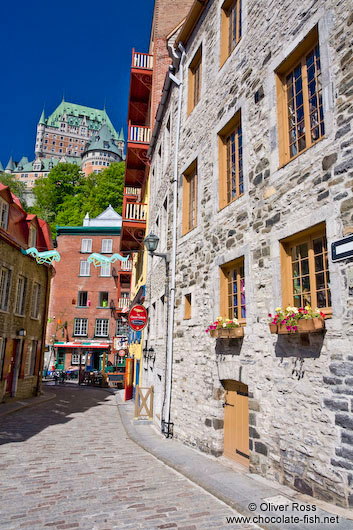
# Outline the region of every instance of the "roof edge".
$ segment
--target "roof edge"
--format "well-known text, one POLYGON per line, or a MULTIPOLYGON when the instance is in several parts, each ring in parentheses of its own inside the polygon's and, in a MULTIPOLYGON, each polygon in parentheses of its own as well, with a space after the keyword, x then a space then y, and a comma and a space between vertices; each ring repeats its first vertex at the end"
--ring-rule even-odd
POLYGON ((178 45, 181 42, 184 46, 189 39, 202 13, 206 7, 209 0, 195 0, 189 12, 179 33, 176 39, 175 45, 176 49, 178 45))

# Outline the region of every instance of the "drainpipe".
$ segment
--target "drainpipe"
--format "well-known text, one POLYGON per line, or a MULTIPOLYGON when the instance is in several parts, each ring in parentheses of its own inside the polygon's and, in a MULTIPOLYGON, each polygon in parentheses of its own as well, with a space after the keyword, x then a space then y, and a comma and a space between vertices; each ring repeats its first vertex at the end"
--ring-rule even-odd
POLYGON ((181 115, 182 94, 183 82, 183 61, 186 54, 183 46, 179 43, 179 49, 181 53, 179 73, 179 78, 176 78, 170 71, 169 77, 177 86, 179 90, 175 139, 173 184, 173 222, 172 233, 171 270, 170 305, 170 313, 168 334, 167 375, 166 404, 166 409, 165 422, 167 425, 167 432, 164 434, 168 437, 172 435, 170 428, 171 391, 172 385, 173 349, 174 311, 175 313, 175 292, 176 260, 177 230, 177 215, 178 175, 178 157, 181 115))

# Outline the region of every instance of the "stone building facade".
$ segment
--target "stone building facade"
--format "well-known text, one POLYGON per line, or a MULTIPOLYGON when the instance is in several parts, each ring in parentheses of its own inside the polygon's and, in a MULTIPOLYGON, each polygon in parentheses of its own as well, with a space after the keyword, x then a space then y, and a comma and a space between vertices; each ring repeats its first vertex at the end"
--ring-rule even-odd
POLYGON ((33 246, 40 252, 47 251, 53 248, 49 227, 46 222, 24 211, 18 198, 11 193, 8 187, 0 184, 0 401, 8 400, 12 398, 25 398, 40 394, 41 386, 50 285, 53 269, 51 265, 39 264, 30 256, 24 255, 21 251, 33 246))
MULTIPOLYGON (((155 127, 151 148, 151 187, 148 230, 158 234, 163 246, 172 254, 173 155, 177 131, 179 89, 182 91, 179 148, 177 155, 178 173, 176 267, 176 294, 173 346, 171 417, 175 437, 215 456, 225 454, 231 437, 247 424, 240 446, 229 456, 249 466, 249 470, 293 487, 305 493, 342 506, 353 506, 353 395, 352 258, 332 261, 331 244, 353 232, 353 162, 351 149, 353 107, 352 56, 353 12, 345 2, 323 1, 294 3, 287 0, 277 3, 243 0, 234 2, 211 0, 196 12, 192 9, 174 45, 186 50, 175 63, 175 75, 183 80, 181 87, 171 83, 160 121, 155 127), (267 316, 279 306, 310 304, 318 305, 325 314, 325 333, 270 335, 267 316), (225 285, 230 270, 241 293, 236 310, 244 329, 244 339, 214 339, 204 331, 219 315, 227 318, 227 298, 236 292, 225 285), (230 417, 234 398, 243 411, 243 419, 230 417)), ((164 298, 165 267, 159 258, 149 258, 146 297, 150 318, 148 339, 156 351, 156 361, 145 360, 142 383, 155 386, 155 420, 158 424, 164 413, 166 365, 166 312, 164 298)))

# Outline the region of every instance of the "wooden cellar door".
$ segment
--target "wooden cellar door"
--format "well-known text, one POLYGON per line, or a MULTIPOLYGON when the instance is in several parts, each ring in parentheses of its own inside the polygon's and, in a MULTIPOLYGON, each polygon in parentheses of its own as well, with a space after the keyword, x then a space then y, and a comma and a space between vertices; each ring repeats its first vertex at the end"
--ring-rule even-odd
POLYGON ((245 384, 229 380, 224 382, 225 389, 224 418, 224 455, 245 466, 249 467, 249 422, 248 399, 248 388, 245 384))

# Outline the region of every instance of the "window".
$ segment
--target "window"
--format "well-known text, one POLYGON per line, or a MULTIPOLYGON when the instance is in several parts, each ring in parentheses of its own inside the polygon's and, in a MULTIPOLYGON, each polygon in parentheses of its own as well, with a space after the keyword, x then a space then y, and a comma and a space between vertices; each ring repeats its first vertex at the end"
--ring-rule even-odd
POLYGON ((109 321, 108 319, 96 319, 95 332, 95 336, 100 337, 98 336, 104 337, 108 337, 109 321))
POLYGON ((86 355, 75 352, 72 353, 71 365, 76 365, 80 364, 80 357, 81 359, 81 365, 84 365, 86 361, 86 355))
POLYGON ((277 71, 277 88, 278 122, 280 165, 284 164, 320 140, 325 134, 322 93, 322 80, 317 28, 315 28, 280 67, 277 71))
POLYGON ((118 319, 116 322, 116 335, 119 336, 128 336, 129 328, 128 321, 127 323, 126 319, 118 318, 118 319))
POLYGON ((242 23, 241 0, 227 0, 222 4, 221 21, 221 66, 222 66, 240 40, 242 35, 242 23))
POLYGON ((80 261, 80 276, 90 276, 90 263, 86 261, 80 261))
POLYGON ((105 277, 110 277, 111 273, 110 271, 111 265, 110 263, 105 263, 104 265, 103 263, 100 269, 100 276, 105 277))
POLYGON ((202 47, 200 47, 195 56, 190 64, 189 68, 188 83, 188 113, 190 113, 200 100, 201 92, 201 83, 202 61, 202 47))
POLYGON ((6 201, 1 198, 0 199, 0 227, 4 229, 5 230, 7 230, 8 225, 8 221, 9 205, 6 201))
POLYGON ((16 300, 15 309, 15 313, 18 315, 24 315, 25 305, 25 301, 27 285, 27 278, 23 277, 24 276, 19 276, 18 280, 17 289, 16 300))
POLYGON ((328 260, 327 243, 324 225, 319 225, 310 230, 287 239, 281 242, 282 252, 283 300, 284 306, 290 305, 296 307, 304 307, 309 304, 313 309, 318 308, 327 314, 331 314, 331 304, 330 277, 328 267, 328 260))
POLYGON ((183 175, 183 203, 182 226, 182 234, 185 234, 197 226, 197 161, 194 161, 191 165, 186 171, 183 175))
POLYGON ((37 319, 39 318, 40 302, 41 292, 41 288, 40 284, 36 283, 33 284, 32 293, 31 318, 37 319))
POLYGON ((166 197, 163 203, 162 211, 161 216, 161 250, 165 250, 167 243, 168 222, 168 197, 166 197))
POLYGON ((81 252, 83 253, 92 252, 92 239, 82 239, 81 242, 81 252))
POLYGON ((101 252, 104 253, 112 253, 112 243, 113 243, 112 239, 102 239, 102 247, 101 252))
POLYGON ((74 335, 77 336, 87 336, 88 319, 84 318, 75 318, 74 321, 74 335))
POLYGON ((25 363, 25 367, 24 374, 26 376, 33 376, 35 367, 37 348, 37 341, 33 340, 32 340, 30 346, 28 346, 25 363))
POLYGON ((107 292, 99 292, 99 303, 98 301, 99 307, 108 307, 108 299, 109 293, 107 292))
POLYGON ((0 337, 0 381, 2 378, 3 366, 4 362, 6 347, 6 338, 0 337))
POLYGON ((0 309, 7 312, 8 306, 9 294, 10 290, 11 276, 11 270, 5 267, 1 266, 0 269, 0 309))
POLYGON ((88 305, 88 292, 86 291, 79 291, 78 294, 78 306, 81 307, 87 307, 88 305))
POLYGON ((242 137, 241 116, 239 111, 235 116, 219 133, 219 208, 223 208, 241 196, 244 192, 243 164, 242 143, 242 137))
POLYGON ((245 283, 244 270, 244 258, 242 257, 221 267, 220 275, 221 311, 221 317, 230 319, 237 318, 240 322, 244 322, 246 317, 245 283))
POLYGON ((36 229, 34 226, 30 226, 29 233, 28 242, 28 246, 31 247, 36 247, 37 230, 36 229))
POLYGON ((187 294, 186 294, 184 298, 184 319, 191 319, 191 303, 192 297, 191 293, 187 294))

